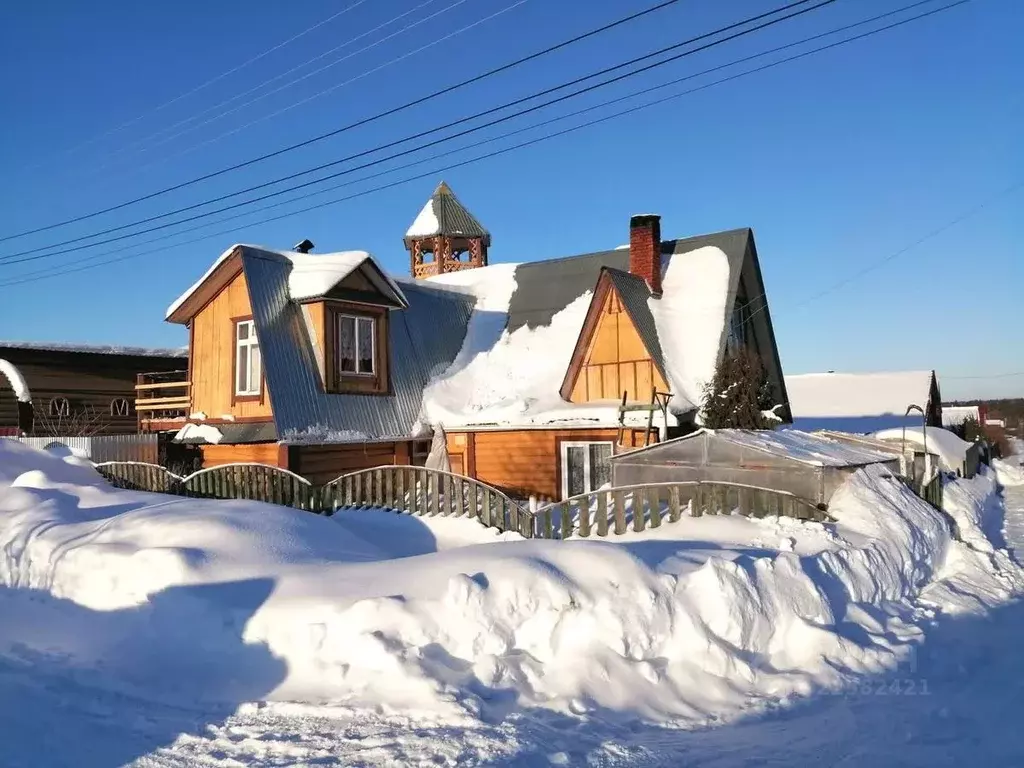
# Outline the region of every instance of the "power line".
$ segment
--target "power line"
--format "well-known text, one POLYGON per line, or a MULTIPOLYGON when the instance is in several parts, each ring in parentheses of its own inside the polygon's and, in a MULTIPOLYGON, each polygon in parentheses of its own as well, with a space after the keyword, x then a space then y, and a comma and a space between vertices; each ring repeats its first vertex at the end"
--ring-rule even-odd
MULTIPOLYGON (((461 5, 468 0, 456 0, 443 8, 355 51, 274 88, 197 124, 160 139, 150 149, 158 147, 173 140, 178 137, 216 121, 280 91, 286 89, 360 54, 364 53, 397 36, 461 5)), ((259 84, 245 91, 208 108, 197 114, 166 127, 123 148, 120 152, 126 151, 159 137, 253 93, 312 63, 346 47, 359 40, 396 22, 422 8, 437 1, 427 0, 418 5, 379 25, 333 48, 259 84)))
POLYGON ((837 0, 818 0, 817 4, 791 13, 670 57, 491 121, 364 164, 221 208, 123 235, 81 245, 73 244, 185 212, 293 179, 451 128, 478 118, 539 97, 660 54, 716 35, 795 6, 807 4, 810 0, 799 0, 775 10, 704 34, 661 50, 516 100, 380 146, 280 178, 175 210, 95 233, 44 246, 41 250, 56 249, 49 253, 39 253, 34 249, 0 256, 0 263, 19 263, 85 249, 129 238, 196 220, 284 194, 432 147, 545 108, 651 70, 831 4, 837 0))
MULTIPOLYGON (((515 2, 484 17, 438 38, 434 38, 428 43, 391 59, 344 81, 326 88, 261 117, 246 122, 239 126, 172 154, 164 160, 178 157, 236 134, 261 122, 272 119, 293 109, 341 88, 351 84, 446 41, 513 10, 524 4, 528 0, 516 0, 515 2)), ((150 167, 159 161, 140 166, 143 168, 150 167)))
POLYGON ((977 380, 986 379, 984 380, 997 379, 1019 377, 1024 376, 1024 371, 1021 372, 1005 373, 982 375, 954 376, 943 375, 942 380, 977 380))
MULTIPOLYGON (((725 83, 880 33, 968 2, 968 0, 959 1, 852 37, 813 49, 683 91, 650 101, 553 133, 460 162, 346 196, 260 220, 244 226, 267 223, 350 200, 484 160, 620 117, 725 83)), ((98 267, 168 250, 236 231, 243 226, 236 226, 188 240, 92 264, 81 264, 56 274, 44 269, 1 283, 1 288, 98 267)), ((914 8, 932 0, 921 0, 896 10, 747 57, 653 87, 641 92, 648 92, 782 50, 875 21, 914 8)), ((453 150, 400 167, 380 172, 339 186, 348 186, 476 146, 571 116, 635 97, 639 92, 570 114, 465 147, 453 150)), ((255 213, 250 211, 196 228, 154 239, 148 242, 157 242, 255 213)), ((292 200, 278 202, 264 209, 279 207, 330 190, 321 190, 292 200)), ((122 248, 88 257, 93 259, 126 250, 122 248)), ((747 306, 766 297, 762 294, 748 301, 747 306)), ((766 304, 751 315, 767 308, 766 304)), ((138 243, 127 248, 138 247, 138 243)))
POLYGON ((395 114, 430 100, 457 90, 584 40, 595 36, 675 4, 681 0, 664 0, 655 5, 542 50, 489 70, 481 74, 376 114, 314 137, 192 179, 125 202, 120 204, 52 224, 0 238, 0 242, 18 238, 85 220, 120 209, 187 187, 304 147, 347 131, 395 114))
POLYGON ((213 77, 185 92, 135 117, 88 140, 63 151, 63 154, 70 154, 124 129, 198 92, 256 62, 338 18, 366 2, 368 0, 356 0, 352 4, 321 21, 241 63, 213 77))
MULTIPOLYGON (((878 21, 930 3, 935 0, 919 0, 906 6, 856 22, 716 66, 635 91, 628 94, 459 147, 441 152, 372 174, 262 206, 188 229, 120 247, 88 258, 97 258, 122 252, 140 246, 162 241, 166 239, 276 208, 386 175, 530 131, 644 95, 741 64, 878 21)), ((585 125, 591 125, 631 113, 635 108, 609 115, 585 125)), ((673 95, 667 98, 672 99, 701 90, 706 86, 673 95)), ((907 19, 894 26, 916 20, 937 11, 907 19)), ((793 60, 789 58, 767 65, 771 67, 793 60)), ((737 77, 762 70, 761 68, 741 73, 737 77)), ((800 54, 803 56, 824 50, 824 48, 800 54)), ((758 300, 760 296, 748 301, 747 306, 758 300)), ((713 85, 725 82, 727 78, 707 85, 713 85)), ((661 103, 668 99, 658 99, 654 104, 661 103)), ((884 31, 892 26, 875 30, 884 31)), ((843 42, 848 42, 859 38, 852 38, 843 42)))

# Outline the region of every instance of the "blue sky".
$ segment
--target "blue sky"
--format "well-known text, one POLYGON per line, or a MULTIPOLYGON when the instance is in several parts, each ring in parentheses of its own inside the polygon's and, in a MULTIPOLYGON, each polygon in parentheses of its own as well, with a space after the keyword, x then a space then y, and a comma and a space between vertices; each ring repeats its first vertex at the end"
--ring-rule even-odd
MULTIPOLYGON (((1024 376, 980 378, 1023 371, 1021 290, 1024 286, 1024 188, 1000 195, 1024 177, 1024 49, 1019 44, 1024 5, 1016 0, 977 1, 865 40, 712 88, 529 148, 276 222, 260 223, 258 215, 174 238, 161 231, 139 238, 165 240, 112 253, 130 240, 21 264, 0 264, 0 338, 156 345, 184 344, 184 329, 163 323, 163 309, 231 243, 241 241, 285 248, 308 236, 320 250, 369 249, 396 273, 408 271, 401 236, 442 176, 493 233, 492 262, 531 260, 603 249, 625 243, 630 213, 660 212, 666 238, 750 225, 755 232, 784 368, 789 372, 937 368, 945 397, 1024 395, 1024 376), (838 290, 815 296, 988 201, 979 213, 838 290), (87 259, 127 255, 217 232, 234 224, 239 230, 104 267, 60 275, 87 259), (57 277, 15 285, 3 284, 41 270, 57 277)), ((58 0, 0 7, 0 91, 6 118, 0 124, 0 234, 10 234, 99 209, 300 140, 390 107, 652 4, 654 0, 430 0, 339 0, 88 4, 58 0), (351 54, 318 74, 200 126, 243 100, 217 105, 361 34, 361 39, 247 98, 351 54), (352 10, 187 97, 166 103, 349 6, 352 10), (394 59, 504 9, 499 15, 400 61, 394 59), (371 34, 363 34, 407 11, 406 17, 371 34), (441 11, 410 30, 400 28, 441 11)), ((782 4, 760 0, 684 0, 643 20, 401 114, 218 179, 79 224, 0 244, 2 257, 157 214, 334 159, 438 125, 782 4)), ((907 4, 908 0, 843 0, 794 21, 688 58, 634 79, 455 143, 467 143, 691 73, 907 4)), ((313 198, 312 204, 431 170, 477 153, 472 151, 313 198)))

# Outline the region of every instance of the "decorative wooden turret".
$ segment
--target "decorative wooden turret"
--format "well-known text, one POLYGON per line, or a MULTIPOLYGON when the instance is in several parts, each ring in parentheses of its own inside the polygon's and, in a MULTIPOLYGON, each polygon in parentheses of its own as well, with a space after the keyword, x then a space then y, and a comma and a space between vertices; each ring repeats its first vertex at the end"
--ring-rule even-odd
POLYGON ((410 272, 413 277, 422 278, 442 273, 487 266, 487 250, 490 245, 491 235, 482 225, 461 203, 446 183, 442 180, 407 232, 403 242, 410 253, 410 272))

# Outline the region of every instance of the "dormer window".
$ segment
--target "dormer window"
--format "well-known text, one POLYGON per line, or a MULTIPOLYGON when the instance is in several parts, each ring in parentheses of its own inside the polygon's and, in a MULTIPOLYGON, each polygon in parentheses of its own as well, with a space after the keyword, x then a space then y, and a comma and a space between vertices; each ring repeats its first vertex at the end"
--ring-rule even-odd
POLYGON ((377 367, 375 362, 376 334, 376 322, 374 317, 338 314, 337 319, 338 356, 339 372, 340 376, 353 375, 374 375, 377 367))
POLYGON ((389 390, 388 308, 353 302, 326 302, 324 306, 324 356, 325 390, 330 393, 386 394, 389 390))

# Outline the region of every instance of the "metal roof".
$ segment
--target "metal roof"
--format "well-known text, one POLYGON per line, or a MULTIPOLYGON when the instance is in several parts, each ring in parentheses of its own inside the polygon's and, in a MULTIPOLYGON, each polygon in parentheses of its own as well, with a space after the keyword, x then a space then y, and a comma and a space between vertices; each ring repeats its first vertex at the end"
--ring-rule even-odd
POLYGON ((719 440, 806 465, 828 467, 858 467, 870 464, 891 462, 896 458, 892 452, 838 440, 821 433, 810 433, 797 430, 784 430, 700 429, 690 434, 613 456, 609 459, 615 463, 631 463, 638 461, 642 463, 657 464, 663 461, 680 460, 679 448, 689 443, 719 440))
MULTIPOLYGON (((550 260, 519 264, 515 271, 516 289, 510 301, 508 328, 510 332, 522 326, 536 327, 549 325, 553 316, 596 285, 601 269, 605 267, 629 273, 629 250, 624 248, 550 260)), ((752 233, 747 228, 661 242, 661 256, 670 258, 707 246, 718 247, 729 259, 731 271, 738 276, 752 233)))
POLYGON ((491 236, 485 227, 469 212, 446 183, 442 180, 426 204, 432 210, 434 225, 414 232, 410 229, 405 239, 406 244, 413 240, 441 235, 465 238, 481 238, 486 246, 490 245, 491 236))
POLYGON ((663 378, 668 379, 661 345, 655 320, 651 312, 648 302, 651 296, 651 291, 645 280, 639 276, 611 268, 605 268, 607 273, 649 354, 663 378))
POLYGON ((387 395, 333 394, 324 393, 311 337, 300 306, 288 297, 289 262, 263 255, 258 249, 243 247, 242 260, 264 365, 264 369, 278 435, 285 440, 296 433, 319 432, 331 440, 330 433, 349 433, 352 439, 380 439, 409 437, 419 416, 423 390, 434 375, 446 369, 459 353, 474 304, 473 297, 423 284, 406 284, 403 289, 409 308, 391 311, 389 318, 391 393, 387 395))

